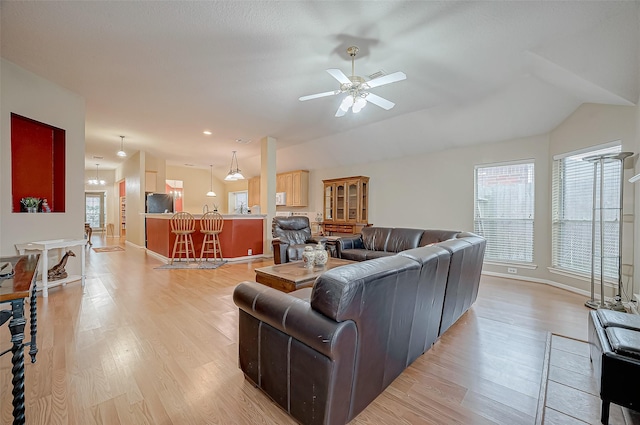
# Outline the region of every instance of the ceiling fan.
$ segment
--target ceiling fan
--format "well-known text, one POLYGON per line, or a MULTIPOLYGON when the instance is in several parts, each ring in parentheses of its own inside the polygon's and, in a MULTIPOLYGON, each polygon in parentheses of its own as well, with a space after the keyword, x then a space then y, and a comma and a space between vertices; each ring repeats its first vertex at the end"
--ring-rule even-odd
POLYGON ((352 46, 346 50, 352 59, 352 74, 349 78, 339 69, 327 69, 327 72, 340 83, 340 88, 337 90, 299 97, 299 101, 304 101, 343 93, 347 94, 341 103, 335 115, 337 117, 344 116, 350 107, 353 113, 359 113, 369 102, 382 108, 388 110, 394 107, 395 103, 369 92, 368 90, 377 87, 406 79, 406 75, 402 72, 397 72, 390 74, 377 77, 367 81, 362 77, 355 75, 354 66, 354 60, 360 48, 352 46))

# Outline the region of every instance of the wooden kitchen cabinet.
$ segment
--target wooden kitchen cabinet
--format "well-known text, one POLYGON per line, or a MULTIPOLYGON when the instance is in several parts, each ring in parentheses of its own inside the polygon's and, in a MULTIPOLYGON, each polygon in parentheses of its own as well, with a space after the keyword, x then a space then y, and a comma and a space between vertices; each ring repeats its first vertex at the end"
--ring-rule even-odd
POLYGON ((256 176, 248 180, 248 206, 249 208, 255 205, 260 205, 260 176, 256 176))
POLYGON ((286 206, 304 207, 308 206, 309 182, 309 171, 305 170, 298 170, 285 173, 280 173, 276 175, 276 192, 286 192, 286 206))
POLYGON ((368 205, 369 177, 359 176, 350 177, 335 179, 323 180, 324 188, 323 195, 324 205, 323 209, 324 213, 323 230, 326 234, 341 233, 358 233, 364 227, 369 226, 368 219, 368 205))
POLYGON ((157 172, 153 171, 145 171, 145 192, 157 192, 157 172))

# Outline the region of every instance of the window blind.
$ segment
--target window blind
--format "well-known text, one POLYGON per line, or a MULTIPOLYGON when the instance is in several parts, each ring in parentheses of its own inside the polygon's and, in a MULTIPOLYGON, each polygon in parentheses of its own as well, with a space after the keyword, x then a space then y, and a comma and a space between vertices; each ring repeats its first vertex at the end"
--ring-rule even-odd
POLYGON ((477 166, 475 170, 475 210, 474 229, 476 233, 484 237, 487 242, 484 260, 489 261, 524 263, 533 263, 534 215, 534 162, 527 162, 497 165, 477 166))
POLYGON ((600 214, 602 214, 604 233, 604 254, 603 258, 604 268, 604 278, 617 280, 618 272, 618 256, 620 184, 620 171, 621 161, 604 162, 603 172, 603 208, 600 210, 600 166, 594 168, 594 162, 584 161, 585 157, 604 154, 621 152, 621 145, 584 152, 555 160, 553 164, 552 189, 552 264, 555 268, 580 274, 591 275, 592 253, 598 253, 597 261, 593 261, 595 274, 600 276, 600 214), (595 245, 592 251, 592 224, 595 215, 595 245), (594 177, 597 182, 596 206, 595 210, 593 197, 594 177))

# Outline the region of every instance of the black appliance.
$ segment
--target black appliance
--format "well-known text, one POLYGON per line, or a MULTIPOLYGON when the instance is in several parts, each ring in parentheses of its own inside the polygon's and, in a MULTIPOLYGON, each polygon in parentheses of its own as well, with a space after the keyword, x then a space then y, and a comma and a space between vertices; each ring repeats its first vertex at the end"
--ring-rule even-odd
POLYGON ((173 197, 168 194, 152 193, 146 195, 146 213, 174 213, 173 201, 173 197))

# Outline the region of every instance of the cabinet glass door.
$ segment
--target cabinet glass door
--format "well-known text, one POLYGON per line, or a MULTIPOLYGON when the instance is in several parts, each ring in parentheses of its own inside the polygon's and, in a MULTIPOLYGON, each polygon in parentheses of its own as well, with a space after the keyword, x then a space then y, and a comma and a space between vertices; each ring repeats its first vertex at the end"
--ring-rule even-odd
POLYGON ((333 220, 334 202, 334 185, 326 185, 325 190, 324 197, 325 195, 324 203, 325 207, 324 214, 324 220, 333 220))
POLYGON ((348 217, 347 221, 352 222, 356 222, 358 217, 357 218, 358 210, 358 185, 356 181, 349 181, 348 184, 348 217))
POLYGON ((363 181, 361 188, 361 195, 360 193, 361 202, 360 219, 359 217, 360 222, 367 223, 368 221, 368 212, 367 208, 368 202, 368 183, 363 181))
POLYGON ((336 184, 336 198, 335 221, 346 221, 346 206, 347 202, 346 191, 346 184, 336 184))

